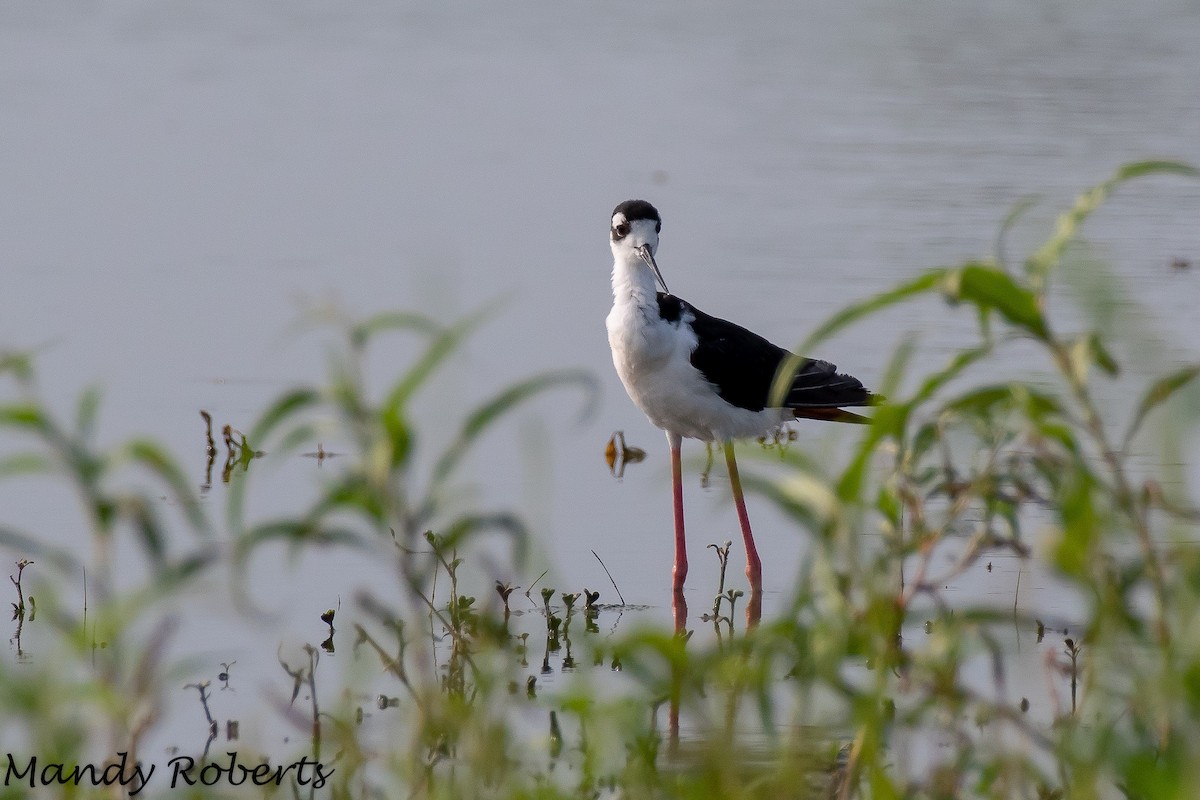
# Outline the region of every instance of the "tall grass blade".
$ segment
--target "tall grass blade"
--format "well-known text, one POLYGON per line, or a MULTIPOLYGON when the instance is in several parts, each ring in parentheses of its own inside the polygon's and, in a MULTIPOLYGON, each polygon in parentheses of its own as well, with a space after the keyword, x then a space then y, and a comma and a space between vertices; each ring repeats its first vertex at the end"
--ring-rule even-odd
POLYGON ((1172 373, 1154 382, 1148 389, 1140 401, 1123 441, 1123 448, 1127 448, 1132 441, 1142 424, 1146 416, 1155 408, 1164 402, 1200 375, 1200 365, 1192 365, 1172 373))
POLYGON ((447 359, 453 353, 460 348, 464 340, 494 313, 494 307, 488 306, 476 312, 435 336, 427 349, 394 387, 383 403, 383 409, 389 409, 403 407, 413 395, 447 359))
POLYGON ((599 391, 599 384, 591 373, 580 370, 557 370, 536 375, 504 389, 469 413, 454 441, 444 452, 434 470, 432 482, 435 486, 440 485, 448 476, 479 436, 504 415, 533 397, 548 390, 565 386, 576 386, 584 390, 587 398, 584 414, 589 413, 594 407, 599 391))
POLYGON ((375 314, 350 327, 350 340, 353 347, 361 350, 377 335, 386 331, 412 331, 430 336, 434 336, 443 330, 443 326, 434 319, 422 314, 407 312, 388 311, 375 314))
POLYGON ((977 306, 985 320, 990 312, 995 311, 1011 324, 1043 340, 1049 336, 1047 325, 1033 292, 1018 283, 1012 276, 993 265, 975 262, 967 264, 960 268, 947 273, 944 284, 944 292, 952 300, 969 302, 977 306))
POLYGON ((946 273, 945 269, 936 269, 925 273, 914 279, 903 283, 891 290, 851 305, 830 317, 808 336, 790 357, 784 359, 779 366, 770 393, 771 403, 778 404, 785 397, 797 371, 808 359, 803 354, 846 327, 881 310, 937 289, 941 284, 946 273))
POLYGON ((1065 249, 1076 238, 1083 223, 1121 184, 1133 179, 1154 174, 1169 174, 1191 177, 1200 176, 1200 172, 1195 167, 1183 162, 1161 160, 1150 160, 1124 165, 1107 181, 1081 194, 1076 200, 1072 208, 1059 216, 1052 236, 1026 261, 1026 271, 1034 293, 1040 295, 1044 292, 1046 282, 1050 273, 1059 263, 1065 249))

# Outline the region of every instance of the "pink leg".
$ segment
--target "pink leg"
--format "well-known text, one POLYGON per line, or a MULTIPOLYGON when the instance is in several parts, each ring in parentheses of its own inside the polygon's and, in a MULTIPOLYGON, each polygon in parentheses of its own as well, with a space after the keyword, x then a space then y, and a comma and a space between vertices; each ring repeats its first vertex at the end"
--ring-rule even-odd
POLYGON ((754 542, 746 507, 732 442, 728 441, 724 444, 728 472, 738 518, 742 533, 747 556, 746 575, 750 585, 751 595, 747 610, 747 619, 750 624, 756 624, 761 615, 762 572, 761 561, 754 542))
POLYGON ((684 527, 681 460, 681 439, 679 435, 668 432, 667 436, 670 448, 672 480, 675 550, 675 556, 673 572, 673 589, 676 594, 682 592, 688 569, 684 527))

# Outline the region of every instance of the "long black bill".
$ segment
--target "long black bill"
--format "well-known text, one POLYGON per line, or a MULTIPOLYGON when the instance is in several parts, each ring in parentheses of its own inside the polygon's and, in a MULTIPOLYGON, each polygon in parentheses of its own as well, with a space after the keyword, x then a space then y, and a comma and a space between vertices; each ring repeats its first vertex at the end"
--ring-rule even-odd
POLYGON ((661 285, 665 293, 670 294, 669 290, 655 261, 651 252, 649 245, 645 244, 638 249, 638 252, 643 261, 651 267, 655 274, 658 281, 661 285))

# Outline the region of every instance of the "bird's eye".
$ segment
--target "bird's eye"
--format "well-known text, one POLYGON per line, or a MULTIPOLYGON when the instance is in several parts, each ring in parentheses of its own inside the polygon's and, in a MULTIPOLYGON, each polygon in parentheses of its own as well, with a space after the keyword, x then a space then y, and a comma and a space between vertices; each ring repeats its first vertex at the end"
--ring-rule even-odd
POLYGON ((625 237, 630 231, 629 223, 623 222, 613 226, 612 232, 614 240, 619 240, 625 237))

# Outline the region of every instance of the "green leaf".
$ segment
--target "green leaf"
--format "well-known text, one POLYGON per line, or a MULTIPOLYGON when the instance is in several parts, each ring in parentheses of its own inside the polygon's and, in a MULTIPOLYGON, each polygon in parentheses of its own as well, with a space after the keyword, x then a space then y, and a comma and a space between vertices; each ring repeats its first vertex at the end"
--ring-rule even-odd
POLYGON ((442 326, 435 320, 422 314, 390 311, 376 314, 351 327, 349 334, 352 346, 362 348, 378 333, 389 330, 408 330, 433 336, 442 331, 442 326))
POLYGON ((131 519, 138 538, 145 553, 157 569, 165 564, 166 547, 162 527, 153 510, 142 498, 126 499, 122 504, 124 513, 131 519))
MULTIPOLYGON (((946 273, 946 269, 936 269, 927 272, 890 290, 849 306, 836 313, 822 324, 796 349, 795 353, 805 353, 824 340, 857 321, 879 311, 922 294, 930 293, 940 286, 946 273)), ((772 385, 770 397, 777 404, 786 394, 796 373, 808 359, 804 356, 793 353, 781 362, 772 385)))
POLYGON ((1153 383, 1142 398, 1124 440, 1126 446, 1130 443, 1147 415, 1151 411, 1193 380, 1200 374, 1200 363, 1179 370, 1161 378, 1153 383))
POLYGON ((407 463, 413 451, 414 432, 411 427, 401 408, 388 406, 380 411, 381 422, 389 440, 390 448, 390 457, 389 464, 391 469, 395 469, 407 463))
POLYGON ((250 433, 245 439, 255 447, 260 446, 269 437, 276 427, 303 410, 319 404, 322 395, 315 389, 305 387, 292 390, 279 397, 256 421, 250 433))
POLYGON ((539 374, 506 388, 479 406, 468 415, 457 437, 442 455, 434 471, 432 483, 435 487, 445 479, 477 438, 500 417, 534 396, 550 389, 562 386, 577 386, 585 390, 588 398, 585 414, 592 408, 599 393, 599 384, 591 373, 581 370, 557 370, 539 374))
POLYGON ((1040 295, 1044 290, 1049 273, 1058 265, 1065 249, 1076 237, 1082 224, 1120 185, 1129 180, 1153 174, 1172 174, 1190 177, 1200 176, 1200 171, 1188 164, 1181 162, 1158 160, 1149 160, 1124 165, 1107 181, 1081 194, 1076 200, 1072 208, 1059 216, 1054 233, 1026 262, 1026 270, 1034 293, 1040 295))
POLYGON ((1086 577, 1091 566, 1096 561, 1094 550, 1101 532, 1101 512, 1096 508, 1095 485, 1085 471, 1070 471, 1057 500, 1064 528, 1054 550, 1054 556, 1057 566, 1070 576, 1081 579, 1086 577))
POLYGON ((995 256, 997 264, 1003 268, 1007 268, 1007 260, 1005 250, 1005 242, 1009 233, 1021 217, 1041 199, 1037 195, 1023 198, 1017 202, 1005 217, 997 233, 995 245, 995 256))
POLYGON ((0 352, 0 375, 10 372, 14 374, 19 381, 26 382, 32 378, 33 370, 33 360, 29 354, 13 352, 0 352))
POLYGON ((1105 346, 1102 339, 1098 333, 1092 333, 1088 338, 1091 351, 1096 364, 1107 374, 1111 376, 1117 376, 1119 373, 1119 366, 1115 359, 1105 346))
POLYGON ((43 473, 50 472, 53 468, 52 462, 42 454, 31 452, 22 452, 0 458, 0 478, 43 473))
POLYGON ((65 575, 77 577, 83 568, 81 563, 72 551, 45 542, 43 537, 35 537, 0 525, 0 547, 16 552, 23 558, 27 558, 39 564, 51 565, 65 575))
POLYGON ((94 431, 100 405, 101 393, 96 387, 90 387, 81 393, 77 406, 76 415, 76 426, 77 436, 82 442, 90 439, 94 431))
POLYGON ((946 274, 943 285, 946 295, 953 300, 971 302, 983 312, 996 311, 1011 324, 1022 329, 1043 340, 1048 338, 1048 329, 1034 293, 1017 282, 1012 276, 990 264, 971 263, 946 274))
POLYGON ((1062 410, 1061 404, 1054 396, 1020 383, 981 386, 973 389, 945 404, 941 411, 986 418, 994 416, 1010 408, 1020 408, 1036 418, 1050 414, 1061 414, 1062 410))
POLYGON ((42 409, 32 403, 0 406, 0 426, 8 426, 29 429, 44 433, 50 429, 49 421, 42 409))
POLYGON ((957 353, 946 368, 927 377, 909 402, 910 406, 915 406, 927 400, 948 383, 957 377, 965 370, 991 353, 992 347, 986 344, 979 347, 962 351, 957 353))
POLYGON ((208 525, 198 499, 192 489, 192 483, 180 467, 158 443, 147 439, 135 439, 126 443, 118 452, 116 457, 118 461, 130 461, 148 470, 170 488, 175 500, 195 530, 202 533, 208 533, 208 525))
POLYGON ((471 315, 435 336, 426 351, 400 380, 396 383, 382 405, 385 410, 403 407, 412 396, 463 342, 472 332, 491 316, 494 310, 491 305, 471 315))

